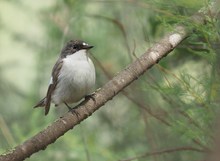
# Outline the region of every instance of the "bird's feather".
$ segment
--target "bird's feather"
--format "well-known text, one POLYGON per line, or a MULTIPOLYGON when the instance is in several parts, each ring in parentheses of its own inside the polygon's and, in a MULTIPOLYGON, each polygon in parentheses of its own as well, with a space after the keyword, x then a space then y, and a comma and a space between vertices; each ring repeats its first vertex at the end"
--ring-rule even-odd
POLYGON ((49 86, 48 89, 46 96, 45 109, 45 115, 47 115, 49 111, 51 102, 51 97, 53 93, 56 88, 56 86, 58 82, 58 77, 63 64, 63 63, 62 59, 58 59, 56 63, 53 68, 52 73, 52 81, 51 81, 49 86))
POLYGON ((51 99, 51 97, 53 93, 56 88, 56 86, 58 82, 58 77, 63 64, 63 62, 61 58, 59 58, 54 66, 52 71, 52 75, 51 79, 47 92, 46 97, 44 98, 35 105, 34 108, 41 107, 45 107, 45 115, 47 115, 50 109, 51 99))

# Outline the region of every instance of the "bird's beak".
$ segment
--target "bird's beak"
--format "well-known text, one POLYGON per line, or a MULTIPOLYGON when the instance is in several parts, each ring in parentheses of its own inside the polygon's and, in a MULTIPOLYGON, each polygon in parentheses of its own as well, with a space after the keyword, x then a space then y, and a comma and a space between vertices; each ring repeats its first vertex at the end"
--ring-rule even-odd
POLYGON ((84 49, 88 49, 87 50, 92 48, 95 47, 90 45, 86 45, 85 44, 84 49))

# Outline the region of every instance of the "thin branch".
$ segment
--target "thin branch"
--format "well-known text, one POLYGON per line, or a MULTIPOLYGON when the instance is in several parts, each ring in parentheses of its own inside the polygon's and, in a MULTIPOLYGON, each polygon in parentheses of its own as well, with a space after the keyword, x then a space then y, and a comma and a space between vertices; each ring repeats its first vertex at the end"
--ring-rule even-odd
MULTIPOLYGON (((54 122, 48 127, 29 139, 14 148, 9 152, 0 156, 0 161, 21 161, 31 156, 32 154, 45 149, 50 144, 54 142, 68 131, 73 128, 82 121, 88 117, 116 95, 126 87, 141 76, 141 75, 158 62, 169 53, 190 34, 183 25, 175 26, 175 30, 167 35, 150 48, 141 56, 103 86, 100 90, 96 91, 92 98, 86 100, 79 104, 76 109, 65 114, 65 115, 54 122)), ((205 23, 205 15, 200 12, 200 13, 196 15, 196 18, 193 16, 192 20, 201 25, 205 23)))
POLYGON ((84 143, 84 148, 86 155, 86 157, 87 161, 91 161, 90 153, 88 147, 87 141, 86 140, 84 131, 82 126, 80 126, 80 131, 82 139, 83 145, 84 143))
MULTIPOLYGON (((171 124, 160 116, 159 116, 152 111, 150 107, 146 107, 146 106, 139 102, 135 99, 128 95, 128 93, 124 91, 122 91, 122 94, 126 96, 126 98, 130 100, 131 102, 135 104, 140 108, 147 112, 148 114, 156 119, 162 123, 168 126, 171 126, 171 124)), ((164 113, 166 112, 164 111, 163 111, 164 113)))
POLYGON ((118 27, 122 34, 125 41, 125 45, 130 59, 132 62, 132 57, 130 47, 128 42, 128 38, 124 27, 123 25, 119 20, 108 17, 101 15, 90 15, 91 17, 103 19, 110 22, 114 24, 118 27))
POLYGON ((0 115, 0 130, 1 130, 3 135, 7 141, 8 145, 11 146, 15 144, 15 141, 11 132, 10 131, 10 130, 7 125, 3 117, 0 115))
POLYGON ((126 159, 118 160, 121 161, 130 161, 139 159, 144 158, 151 156, 160 155, 167 153, 172 153, 182 151, 192 151, 204 153, 205 152, 207 153, 208 151, 204 151, 204 150, 192 147, 176 147, 178 148, 174 148, 162 150, 153 152, 148 152, 144 154, 134 157, 126 159))

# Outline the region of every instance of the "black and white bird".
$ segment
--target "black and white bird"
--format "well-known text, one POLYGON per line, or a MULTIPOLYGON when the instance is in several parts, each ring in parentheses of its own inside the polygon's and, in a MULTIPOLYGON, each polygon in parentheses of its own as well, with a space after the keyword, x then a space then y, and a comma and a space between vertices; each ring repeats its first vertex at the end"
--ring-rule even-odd
POLYGON ((70 40, 67 44, 62 50, 58 59, 53 68, 52 73, 51 79, 49 85, 46 96, 34 106, 34 108, 39 107, 45 107, 45 115, 49 114, 48 113, 50 108, 51 102, 58 106, 63 103, 69 108, 69 104, 74 103, 79 101, 90 93, 95 84, 95 68, 93 63, 89 56, 88 50, 94 47, 89 45, 83 41, 79 40, 70 40))

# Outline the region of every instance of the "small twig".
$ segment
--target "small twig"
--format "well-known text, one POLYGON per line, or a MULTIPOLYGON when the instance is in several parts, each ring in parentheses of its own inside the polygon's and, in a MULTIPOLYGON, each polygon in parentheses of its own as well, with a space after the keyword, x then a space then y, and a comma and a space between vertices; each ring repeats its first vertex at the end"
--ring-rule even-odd
MULTIPOLYGON (((156 119, 162 123, 168 126, 171 126, 171 124, 164 119, 159 116, 155 114, 153 113, 155 112, 152 112, 151 108, 145 106, 139 102, 135 99, 128 95, 128 93, 124 91, 122 91, 122 94, 126 96, 126 98, 127 98, 132 102, 138 106, 140 108, 147 112, 148 114, 156 119)), ((165 112, 164 110, 163 112, 165 112)))
POLYGON ((1 130, 3 135, 7 141, 8 145, 11 146, 15 144, 15 141, 13 137, 11 132, 10 131, 10 130, 7 125, 3 117, 0 115, 0 130, 1 130))
POLYGON ((183 151, 191 151, 205 153, 210 152, 208 151, 192 147, 187 147, 188 146, 184 147, 180 147, 167 149, 153 152, 148 152, 138 156, 129 158, 127 159, 122 159, 118 161, 130 161, 138 159, 145 158, 150 156, 161 155, 167 153, 171 153, 183 151))
POLYGON ((88 147, 86 140, 84 131, 82 125, 80 125, 80 130, 82 141, 84 146, 85 154, 86 152, 86 157, 87 161, 91 161, 90 153, 88 147))
POLYGON ((127 34, 124 27, 122 23, 116 19, 115 19, 108 17, 100 15, 90 15, 91 17, 103 19, 110 22, 114 24, 118 27, 122 34, 125 41, 125 45, 129 56, 130 60, 132 60, 131 50, 128 42, 127 34))

